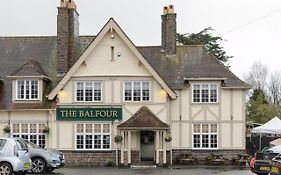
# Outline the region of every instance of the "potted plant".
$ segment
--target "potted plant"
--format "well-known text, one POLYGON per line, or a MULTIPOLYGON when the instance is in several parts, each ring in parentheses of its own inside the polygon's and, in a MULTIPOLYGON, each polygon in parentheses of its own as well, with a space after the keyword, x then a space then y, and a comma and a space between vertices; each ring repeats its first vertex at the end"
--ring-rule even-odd
POLYGON ((118 143, 116 144, 121 143, 122 143, 123 139, 124 138, 120 135, 116 135, 114 138, 115 143, 118 143))
POLYGON ((5 133, 8 134, 11 132, 11 128, 10 125, 6 125, 3 130, 4 130, 5 133))
POLYGON ((167 142, 171 142, 172 141, 172 137, 170 133, 167 133, 164 138, 165 141, 167 142))
POLYGON ((45 134, 49 134, 50 133, 50 129, 48 125, 45 125, 43 129, 43 133, 45 134))

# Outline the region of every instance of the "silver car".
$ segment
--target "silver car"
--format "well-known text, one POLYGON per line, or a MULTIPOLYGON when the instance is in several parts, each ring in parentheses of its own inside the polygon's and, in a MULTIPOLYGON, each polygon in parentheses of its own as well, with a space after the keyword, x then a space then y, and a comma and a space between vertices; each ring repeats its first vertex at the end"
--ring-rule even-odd
POLYGON ((41 148, 32 142, 28 141, 29 140, 24 139, 25 143, 27 144, 32 162, 32 167, 31 171, 34 173, 39 174, 46 172, 50 172, 65 165, 64 155, 60 152, 56 150, 51 149, 47 149, 41 148))
POLYGON ((13 138, 0 138, 0 174, 3 175, 21 174, 26 174, 28 170, 30 170, 32 165, 31 162, 30 155, 26 143, 22 140, 17 139, 13 138))

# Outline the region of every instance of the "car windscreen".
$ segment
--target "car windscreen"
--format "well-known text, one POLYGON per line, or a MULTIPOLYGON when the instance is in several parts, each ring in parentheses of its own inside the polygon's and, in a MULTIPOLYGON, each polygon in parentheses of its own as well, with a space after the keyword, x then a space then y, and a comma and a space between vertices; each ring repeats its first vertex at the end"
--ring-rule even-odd
POLYGON ((34 148, 41 148, 32 142, 27 140, 24 140, 28 145, 34 148))
POLYGON ((3 139, 0 139, 0 150, 2 150, 7 141, 3 139))
POLYGON ((27 149, 27 144, 22 140, 16 140, 17 144, 18 143, 20 147, 19 148, 23 150, 27 150, 28 148, 27 149))

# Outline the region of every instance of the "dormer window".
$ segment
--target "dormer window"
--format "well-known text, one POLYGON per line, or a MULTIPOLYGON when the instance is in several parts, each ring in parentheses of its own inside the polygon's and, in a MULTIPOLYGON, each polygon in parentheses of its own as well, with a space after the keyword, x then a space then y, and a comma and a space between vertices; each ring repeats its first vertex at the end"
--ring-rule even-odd
POLYGON ((17 80, 16 83, 16 99, 19 100, 39 100, 39 80, 17 80))

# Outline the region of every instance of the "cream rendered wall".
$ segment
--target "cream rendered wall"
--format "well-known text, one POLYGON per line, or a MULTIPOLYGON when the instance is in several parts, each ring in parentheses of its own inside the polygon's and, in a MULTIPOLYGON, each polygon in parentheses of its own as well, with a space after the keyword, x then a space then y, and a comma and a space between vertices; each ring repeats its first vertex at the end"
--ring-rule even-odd
MULTIPOLYGON (((220 82, 215 82, 211 82, 211 83, 217 83, 219 85, 218 94, 218 103, 192 103, 192 83, 195 82, 190 82, 190 85, 185 89, 175 91, 178 95, 177 99, 170 101, 170 114, 172 118, 172 128, 173 142, 173 148, 184 148, 188 149, 192 148, 192 123, 218 123, 218 149, 245 149, 245 133, 244 135, 245 127, 245 91, 241 89, 228 89, 220 87, 220 82)), ((209 83, 211 81, 199 81, 195 83, 209 83)))
POLYGON ((110 38, 111 33, 108 33, 100 42, 97 46, 93 49, 83 65, 74 73, 73 77, 78 76, 84 77, 91 76, 119 76, 117 75, 124 76, 152 76, 144 67, 139 61, 138 59, 125 44, 117 34, 115 34, 115 38, 113 39, 110 38), (111 47, 114 47, 114 60, 111 59, 111 47), (121 55, 119 58, 117 55, 119 52, 121 55))
MULTIPOLYGON (((147 106, 159 119, 169 124, 169 117, 168 98, 166 93, 152 75, 133 53, 116 33, 114 39, 109 38, 111 34, 108 33, 97 45, 90 53, 90 54, 71 77, 70 81, 66 82, 62 90, 59 94, 59 100, 58 105, 71 105, 75 106, 79 105, 83 106, 94 105, 121 105, 123 110, 123 119, 118 123, 114 123, 112 131, 112 149, 116 148, 113 138, 117 133, 116 127, 119 123, 127 120, 138 110, 143 106, 147 106), (124 81, 138 81, 147 80, 151 82, 151 100, 147 102, 124 102, 123 97, 123 85, 124 81), (97 80, 102 82, 102 102, 75 102, 75 81, 92 81, 97 80), (114 47, 114 61, 111 57, 111 47, 114 47), (120 57, 117 56, 121 53, 120 57)), ((54 121, 55 130, 58 135, 59 139, 53 139, 53 145, 57 145, 61 149, 75 149, 74 140, 75 130, 75 124, 71 125, 70 122, 54 121), (65 131, 67 131, 66 136, 62 135, 65 131)), ((139 149, 140 141, 139 132, 132 132, 132 137, 131 141, 132 149, 139 149)), ((84 121, 79 122, 84 124, 84 121)))
POLYGON ((75 149, 74 142, 74 130, 75 128, 73 123, 71 122, 59 122, 59 124, 57 126, 57 146, 59 149, 66 150, 71 150, 75 149))
POLYGON ((221 114, 222 120, 231 120, 231 98, 230 100, 231 96, 231 90, 229 89, 223 89, 221 92, 221 114))

